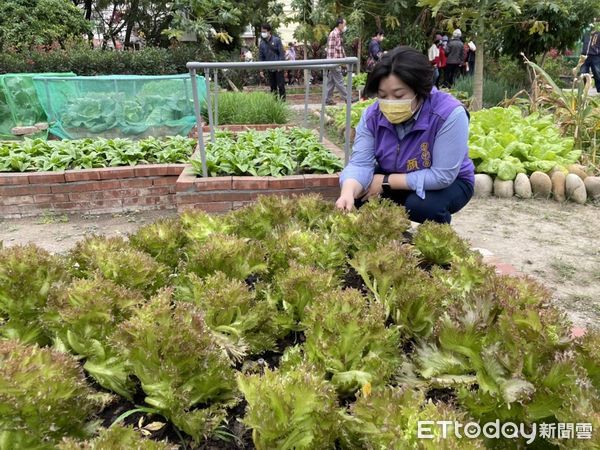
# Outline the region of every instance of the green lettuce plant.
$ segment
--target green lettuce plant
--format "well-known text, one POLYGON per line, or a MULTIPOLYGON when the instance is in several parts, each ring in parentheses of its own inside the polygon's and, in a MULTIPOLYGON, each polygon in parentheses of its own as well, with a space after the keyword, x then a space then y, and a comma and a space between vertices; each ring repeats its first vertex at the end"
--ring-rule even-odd
POLYGON ((419 374, 433 386, 452 386, 456 391, 459 404, 481 423, 496 420, 529 424, 540 422, 563 422, 591 414, 598 395, 586 373, 577 362, 569 336, 569 323, 563 315, 549 307, 533 307, 518 299, 512 304, 500 305, 493 295, 479 294, 468 300, 462 306, 453 305, 436 328, 436 342, 421 345, 417 350, 414 358, 419 374))
POLYGON ((447 288, 441 283, 419 268, 420 260, 417 253, 412 246, 393 241, 377 247, 376 251, 364 250, 356 252, 350 264, 362 278, 375 300, 383 306, 387 317, 391 318, 398 327, 403 338, 426 338, 430 336, 437 321, 443 311, 447 297, 447 288))
POLYGON ((243 422, 252 429, 252 436, 254 444, 258 450, 276 449, 326 449, 333 448, 337 435, 340 421, 335 390, 333 386, 315 373, 311 367, 300 366, 294 371, 285 373, 266 369, 264 374, 238 375, 237 379, 239 388, 248 404, 243 422))
POLYGON ((448 289, 449 295, 452 299, 462 299, 479 288, 491 282, 495 276, 494 268, 484 263, 481 255, 476 252, 472 252, 471 254, 454 262, 449 269, 445 269, 438 266, 434 266, 431 271, 432 278, 439 282, 448 289))
POLYGON ((257 239, 263 239, 269 235, 272 231, 276 227, 288 224, 294 218, 294 199, 286 197, 285 196, 273 196, 259 196, 255 203, 231 212, 227 217, 227 223, 231 225, 232 232, 242 237, 257 239))
POLYGON ((345 416, 342 449, 411 449, 415 448, 427 450, 447 449, 466 450, 486 448, 482 440, 466 438, 460 439, 455 436, 453 424, 448 427, 447 435, 443 437, 441 426, 432 425, 430 430, 425 430, 432 438, 420 438, 418 434, 420 421, 449 421, 465 424, 470 421, 466 414, 455 409, 451 406, 426 400, 423 391, 407 388, 385 387, 371 391, 363 390, 355 403, 350 406, 349 414, 345 416))
POLYGON ((145 301, 139 292, 128 290, 108 280, 97 276, 91 279, 76 279, 69 285, 55 291, 48 301, 47 312, 45 316, 45 324, 55 337, 57 347, 65 348, 86 359, 83 367, 100 385, 117 393, 131 400, 135 391, 135 386, 122 356, 110 345, 109 340, 119 324, 130 318, 136 309, 145 301))
POLYGON ((503 180, 513 180, 518 173, 531 173, 535 171, 547 172, 556 166, 567 166, 577 161, 581 154, 581 150, 573 150, 574 138, 562 137, 551 115, 542 116, 536 112, 524 118, 520 109, 514 106, 506 108, 496 107, 474 112, 471 117, 469 144, 469 155, 475 164, 477 172, 481 172, 496 175, 503 180))
POLYGON ((77 277, 91 277, 97 272, 107 279, 127 288, 140 290, 147 296, 151 295, 166 284, 169 270, 166 266, 158 262, 145 252, 134 249, 120 237, 109 238, 98 236, 90 236, 77 243, 75 247, 69 254, 72 265, 72 270, 77 277))
POLYGON ((86 382, 82 369, 74 358, 67 354, 47 348, 41 348, 36 345, 28 346, 15 341, 0 341, 0 449, 53 449, 55 444, 64 436, 83 438, 92 434, 98 424, 90 418, 112 399, 110 395, 95 393, 86 382))
POLYGON ((129 241, 134 248, 141 250, 149 254, 159 262, 173 268, 177 266, 181 257, 181 253, 187 239, 183 231, 181 223, 178 218, 166 218, 142 227, 129 236, 129 241))
POLYGON ((346 245, 351 253, 357 250, 374 250, 379 243, 402 239, 403 233, 411 227, 405 208, 398 206, 389 199, 372 199, 358 210, 350 213, 337 211, 332 214, 324 226, 328 229, 346 245))
POLYGON ((265 252, 260 242, 223 234, 215 234, 206 242, 190 242, 185 250, 186 261, 181 271, 191 272, 203 277, 219 271, 234 279, 243 280, 250 276, 264 273, 267 269, 265 252))
POLYGON ((384 307, 379 303, 371 303, 357 291, 350 289, 342 291, 331 291, 324 294, 309 306, 304 320, 306 339, 304 349, 307 360, 325 372, 342 395, 349 395, 368 383, 375 386, 384 385, 389 381, 401 363, 399 348, 399 335, 397 327, 386 327, 384 307))
POLYGON ((322 295, 338 287, 340 282, 333 271, 300 265, 292 261, 287 269, 275 275, 268 293, 269 302, 277 306, 284 314, 281 325, 285 330, 300 331, 304 329, 303 321, 306 313, 306 308, 322 295))
POLYGON ((433 264, 445 266, 460 258, 463 258, 471 252, 468 243, 459 237, 455 230, 448 224, 439 224, 431 221, 427 221, 418 227, 413 239, 413 243, 422 255, 425 260, 433 264))
POLYGON ((298 196, 293 198, 294 206, 294 219, 310 229, 319 228, 325 219, 335 211, 335 206, 331 201, 327 201, 321 196, 317 194, 309 194, 298 196))
POLYGON ((209 214, 202 210, 198 209, 186 209, 180 216, 180 221, 182 225, 182 230, 187 240, 191 242, 205 242, 214 234, 228 234, 231 227, 226 222, 222 216, 217 216, 209 214))
POLYGON ((116 450, 120 449, 143 450, 174 450, 175 446, 163 441, 156 441, 148 439, 142 437, 141 434, 130 427, 126 427, 119 425, 115 425, 108 428, 102 429, 96 437, 90 440, 80 441, 71 438, 65 439, 58 444, 58 450, 116 450))
POLYGON ((17 246, 6 248, 0 248, 0 323, 0 336, 10 339, 17 339, 25 343, 31 343, 46 344, 50 342, 49 336, 45 333, 41 320, 41 313, 46 305, 49 294, 57 284, 70 279, 60 258, 52 255, 40 248, 32 244, 24 246, 17 246))
POLYGON ((266 240, 265 244, 267 248, 270 270, 274 272, 284 269, 293 261, 301 265, 314 267, 341 273, 346 263, 346 256, 343 245, 330 233, 313 231, 302 227, 296 223, 292 223, 288 226, 277 229, 270 238, 266 240))
POLYGON ((128 320, 120 325, 114 336, 114 344, 126 360, 128 369, 138 378, 145 395, 146 403, 196 440, 213 433, 225 416, 225 408, 235 402, 235 378, 231 362, 204 320, 202 311, 195 305, 183 302, 172 303, 170 291, 163 291, 141 308, 128 320))
POLYGON ((600 332, 593 330, 589 330, 583 337, 578 339, 577 346, 577 358, 579 363, 587 372, 587 374, 593 385, 600 392, 600 332))
POLYGON ((249 353, 254 354, 259 354, 269 350, 274 350, 276 346, 276 340, 280 333, 275 320, 277 310, 266 301, 257 299, 255 291, 251 291, 243 281, 231 279, 221 272, 216 272, 202 280, 196 275, 192 273, 179 277, 174 294, 174 298, 179 301, 192 303, 200 308, 204 314, 204 319, 208 327, 216 333, 231 340, 230 348, 238 347, 243 348, 248 347, 249 353))

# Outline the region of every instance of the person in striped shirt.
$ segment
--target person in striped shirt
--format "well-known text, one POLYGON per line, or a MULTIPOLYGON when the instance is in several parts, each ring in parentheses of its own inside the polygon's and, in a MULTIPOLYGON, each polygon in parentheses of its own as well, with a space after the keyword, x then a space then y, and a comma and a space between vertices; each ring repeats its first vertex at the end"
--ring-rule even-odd
MULTIPOLYGON (((342 34, 347 30, 346 20, 340 17, 336 20, 336 25, 330 33, 328 39, 326 49, 327 55, 327 59, 340 59, 346 57, 343 45, 342 34)), ((345 102, 346 101, 347 93, 340 66, 339 66, 334 69, 329 69, 327 72, 327 82, 328 86, 326 98, 326 105, 332 105, 336 104, 333 100, 334 89, 337 88, 345 102)))

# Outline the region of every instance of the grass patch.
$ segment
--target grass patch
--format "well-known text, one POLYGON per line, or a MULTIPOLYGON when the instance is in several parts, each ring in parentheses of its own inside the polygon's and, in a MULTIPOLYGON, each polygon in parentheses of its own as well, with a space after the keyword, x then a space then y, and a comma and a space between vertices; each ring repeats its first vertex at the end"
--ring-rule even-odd
POLYGON ((286 103, 279 100, 272 94, 263 92, 228 92, 219 95, 218 102, 218 122, 220 125, 233 124, 283 124, 287 123, 290 116, 290 109, 286 103))
MULTIPOLYGON (((483 104, 484 108, 487 108, 496 106, 505 99, 512 97, 521 89, 516 85, 511 84, 504 80, 500 80, 484 77, 483 84, 483 104)), ((467 92, 470 98, 473 94, 473 90, 474 76, 464 76, 457 79, 452 88, 455 91, 467 92)))
POLYGON ((554 271, 557 276, 560 280, 560 281, 564 281, 571 280, 577 272, 577 268, 571 264, 564 261, 560 259, 555 258, 550 264, 550 266, 554 271))

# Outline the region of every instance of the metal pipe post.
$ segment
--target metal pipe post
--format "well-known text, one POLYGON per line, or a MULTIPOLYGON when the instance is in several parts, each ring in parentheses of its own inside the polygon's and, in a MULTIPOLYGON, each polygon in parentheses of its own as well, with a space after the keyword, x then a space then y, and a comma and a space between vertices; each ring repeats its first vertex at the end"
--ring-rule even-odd
POLYGON ((324 131, 324 126, 325 106, 327 93, 328 83, 328 78, 329 78, 327 69, 323 69, 322 97, 321 101, 320 120, 320 128, 319 139, 321 143, 323 141, 324 131))
POLYGON ((198 86, 195 69, 190 69, 191 81, 193 98, 194 102, 194 109, 196 118, 196 122, 198 137, 198 144, 197 148, 200 150, 202 167, 202 176, 207 178, 206 152, 203 139, 202 124, 200 103, 199 99, 198 90, 198 86))
POLYGON ((209 82, 210 74, 210 69, 206 68, 204 70, 206 86, 207 98, 207 110, 209 122, 209 126, 211 139, 211 142, 215 142, 214 126, 213 117, 212 104, 210 92, 210 80, 209 82))
POLYGON ((214 123, 218 128, 218 96, 219 92, 218 75, 218 69, 215 69, 214 89, 215 91, 214 102, 215 106, 214 115, 214 123))

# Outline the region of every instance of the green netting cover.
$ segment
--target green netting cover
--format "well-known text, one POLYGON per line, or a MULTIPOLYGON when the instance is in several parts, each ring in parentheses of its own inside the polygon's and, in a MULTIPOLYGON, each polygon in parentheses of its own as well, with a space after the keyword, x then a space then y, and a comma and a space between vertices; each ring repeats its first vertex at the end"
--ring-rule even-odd
MULTIPOLYGON (((38 124, 47 122, 47 118, 43 108, 41 106, 34 87, 33 78, 38 76, 51 77, 59 76, 64 77, 75 77, 74 73, 21 73, 17 74, 8 74, 0 75, 0 140, 19 140, 25 136, 17 136, 12 133, 13 127, 32 126, 38 124)), ((35 138, 47 138, 47 130, 44 129, 33 135, 29 135, 26 137, 35 138)))
MULTIPOLYGON (((51 133, 64 139, 74 139, 94 137, 116 138, 120 137, 141 138, 150 136, 187 135, 195 124, 195 118, 190 75, 186 74, 180 75, 158 76, 117 75, 88 77, 34 77, 34 83, 40 102, 48 117, 51 133)), ((198 77, 198 92, 201 103, 205 101, 206 85, 203 77, 198 77)))

